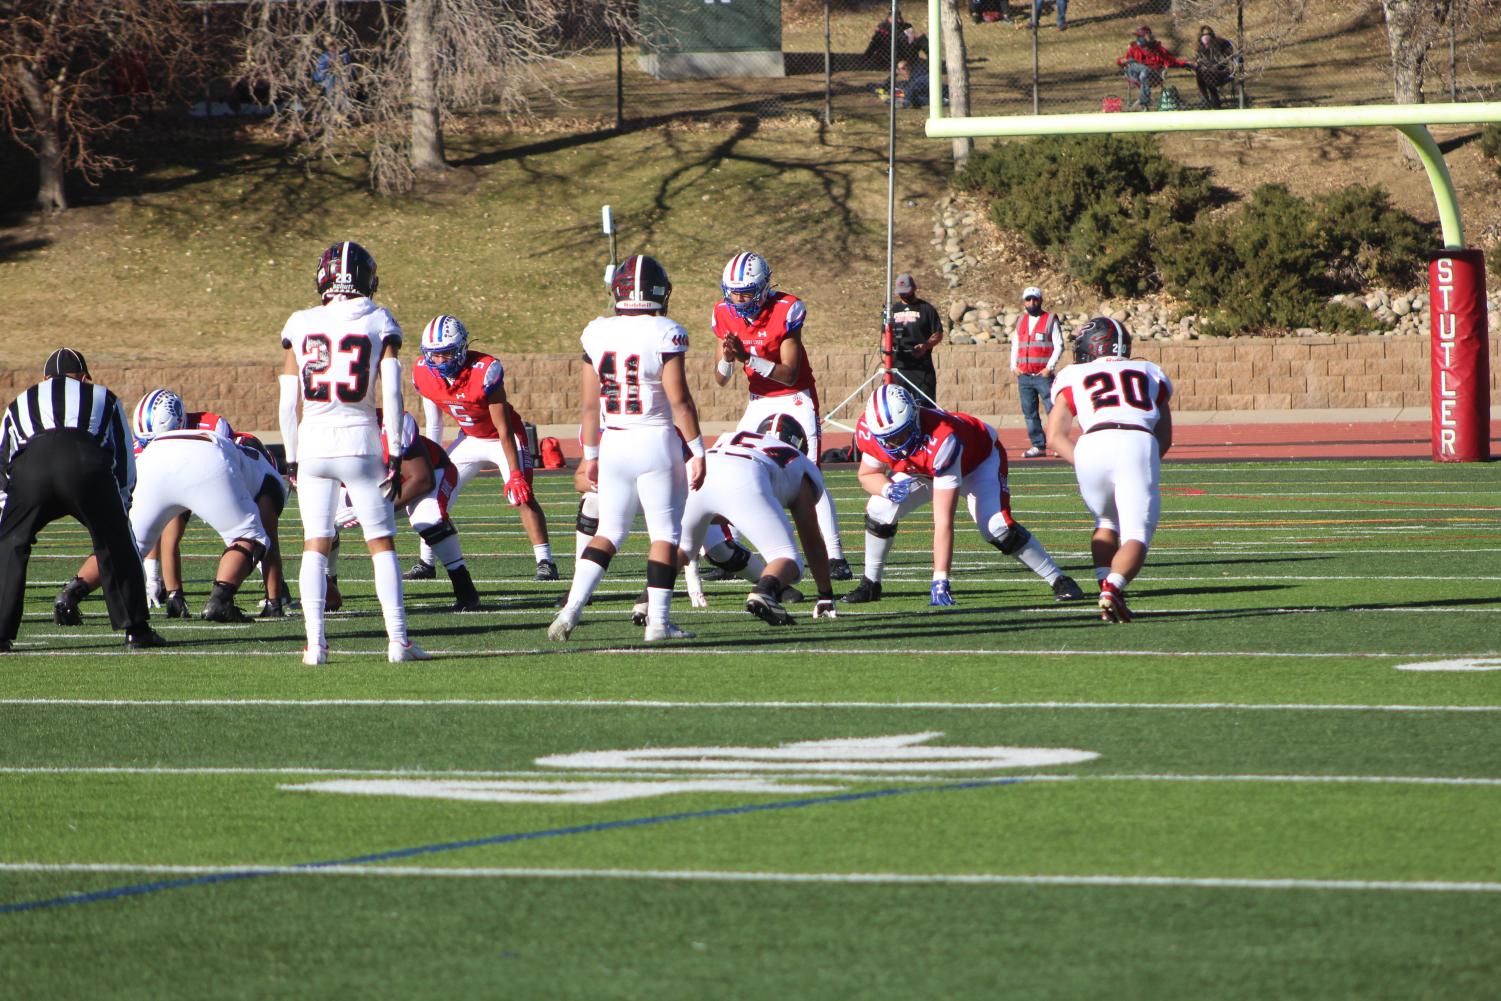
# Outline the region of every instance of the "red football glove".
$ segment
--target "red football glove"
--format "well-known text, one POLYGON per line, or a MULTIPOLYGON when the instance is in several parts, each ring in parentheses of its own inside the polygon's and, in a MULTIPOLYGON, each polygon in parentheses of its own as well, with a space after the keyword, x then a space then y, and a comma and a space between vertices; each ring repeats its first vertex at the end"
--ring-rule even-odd
POLYGON ((506 483, 505 491, 508 502, 513 506, 521 506, 527 504, 532 498, 531 487, 520 470, 512 471, 506 483))

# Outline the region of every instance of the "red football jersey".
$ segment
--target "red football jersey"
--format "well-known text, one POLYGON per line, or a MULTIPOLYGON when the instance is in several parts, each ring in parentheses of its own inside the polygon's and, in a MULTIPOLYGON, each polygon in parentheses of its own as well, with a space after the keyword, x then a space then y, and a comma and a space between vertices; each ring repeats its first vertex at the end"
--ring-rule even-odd
POLYGON ((880 463, 890 466, 893 472, 912 476, 935 477, 942 471, 947 475, 956 475, 949 467, 953 462, 955 451, 960 448, 958 476, 966 476, 988 458, 993 450, 1000 448, 990 428, 978 418, 967 414, 945 412, 924 408, 920 410, 919 427, 926 441, 905 459, 895 459, 884 450, 868 428, 863 416, 857 423, 854 441, 859 451, 880 463))
POLYGON ((185 414, 185 429, 211 431, 223 437, 233 439, 234 433, 228 420, 215 412, 189 412, 185 414))
MULTIPOLYGON (((496 387, 504 385, 504 370, 500 361, 487 354, 469 351, 460 372, 451 380, 446 379, 427 364, 426 358, 419 358, 413 366, 413 380, 418 392, 451 415, 466 436, 489 440, 498 439, 499 433, 490 415, 486 398, 496 387)), ((513 433, 520 429, 513 422, 513 433)), ((508 412, 508 417, 514 421, 513 412, 508 412)))
POLYGON ((805 319, 805 309, 800 299, 790 293, 774 292, 769 293, 767 302, 758 316, 750 321, 743 320, 724 300, 717 303, 712 316, 712 332, 721 341, 730 334, 737 334, 750 355, 767 359, 775 363, 780 361, 782 343, 789 336, 795 337, 798 346, 799 376, 792 386, 784 385, 755 373, 748 365, 744 366, 751 394, 757 396, 777 396, 807 391, 817 400, 815 381, 807 355, 799 336, 805 319))

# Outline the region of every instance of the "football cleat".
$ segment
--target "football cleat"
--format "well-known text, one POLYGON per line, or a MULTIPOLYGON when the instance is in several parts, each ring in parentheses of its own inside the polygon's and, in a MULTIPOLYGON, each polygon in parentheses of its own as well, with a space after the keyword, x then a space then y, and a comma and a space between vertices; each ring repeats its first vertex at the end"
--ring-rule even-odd
POLYGON ((853 573, 847 560, 843 558, 831 558, 829 561, 829 572, 831 579, 841 581, 853 579, 853 573))
POLYGON ((1085 599, 1085 594, 1074 579, 1066 575, 1059 575, 1051 585, 1056 601, 1068 601, 1085 599))
POLYGON ((696 634, 682 629, 670 621, 660 625, 653 624, 646 627, 644 638, 644 642, 656 642, 668 640, 693 639, 696 634))
POLYGON ((746 599, 745 607, 748 612, 770 625, 777 626, 792 625, 795 620, 775 598, 758 592, 752 592, 746 599))
POLYGON ((856 604, 874 602, 880 600, 882 592, 882 584, 862 576, 855 588, 838 599, 841 603, 856 604))
POLYGON ((551 560, 541 560, 537 562, 534 581, 554 581, 559 580, 559 576, 557 566, 555 562, 551 560))
POLYGON ((314 666, 326 664, 328 659, 328 649, 326 645, 319 645, 315 647, 305 647, 302 656, 302 664, 309 666, 314 666))
POLYGON ((419 560, 403 573, 403 580, 408 581, 430 580, 436 578, 436 571, 434 565, 425 561, 419 560))
POLYGON ((1108 582, 1102 583, 1098 602, 1101 620, 1114 623, 1128 623, 1132 621, 1132 615, 1127 606, 1123 590, 1108 582))
POLYGON ((707 569, 701 570, 699 578, 703 581, 732 581, 741 579, 738 572, 726 569, 711 564, 707 569))
POLYGON ((1033 446, 1027 449, 1022 455, 1023 458, 1040 458, 1046 456, 1046 451, 1043 447, 1033 446))
POLYGON ((252 621, 241 609, 232 602, 211 597, 206 603, 200 615, 200 619, 223 623, 247 623, 252 621))
POLYGON ((649 618, 649 602, 644 594, 633 606, 632 611, 631 618, 632 624, 639 627, 647 625, 649 618))
POLYGON ((259 605, 257 618, 268 618, 285 617, 286 611, 291 605, 291 598, 283 596, 284 597, 262 599, 259 605))
POLYGON ((477 595, 471 599, 462 599, 456 598, 450 610, 454 612, 463 613, 480 611, 482 608, 482 603, 477 595))
POLYGON ((325 612, 329 613, 341 611, 344 602, 342 593, 337 582, 337 577, 326 577, 325 606, 325 612))
POLYGON ((149 626, 141 626, 127 631, 125 639, 126 649, 133 651, 143 649, 165 647, 168 641, 149 626))
POLYGON ((168 593, 166 604, 166 613, 169 619, 192 619, 192 612, 185 600, 185 596, 181 590, 173 590, 168 593))
POLYGON ((570 605, 565 605, 555 618, 548 630, 548 638, 555 641, 567 641, 578 624, 580 617, 580 609, 570 605))
POLYGON ((805 594, 794 586, 790 585, 784 586, 779 600, 784 605, 801 603, 806 600, 805 594))
POLYGON ((432 656, 411 641, 403 643, 392 642, 388 644, 388 662, 394 663, 431 660, 432 656))

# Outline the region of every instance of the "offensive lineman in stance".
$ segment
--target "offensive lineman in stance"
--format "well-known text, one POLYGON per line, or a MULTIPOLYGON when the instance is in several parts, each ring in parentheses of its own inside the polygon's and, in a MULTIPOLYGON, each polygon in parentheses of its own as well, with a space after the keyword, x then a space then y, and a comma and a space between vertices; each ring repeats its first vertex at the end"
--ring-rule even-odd
POLYGON ((388 661, 428 660, 428 655, 407 638, 401 570, 394 546, 396 527, 393 499, 401 488, 399 450, 382 464, 379 420, 375 403, 375 378, 378 369, 388 440, 399 440, 403 411, 399 352, 403 334, 390 312, 372 302, 378 285, 374 258, 357 243, 336 242, 322 253, 315 282, 323 305, 292 314, 280 337, 287 354, 280 384, 279 421, 287 453, 289 477, 297 488, 306 544, 299 575, 307 641, 302 661, 311 666, 327 662, 324 620, 328 558, 336 532, 334 517, 342 482, 361 521, 374 569, 374 579, 388 638, 388 661), (298 424, 298 400, 303 404, 303 423, 298 424))
POLYGON ((583 331, 581 434, 584 453, 578 476, 598 486, 599 530, 577 561, 568 600, 548 630, 550 640, 567 640, 617 550, 626 537, 638 509, 644 514, 651 543, 647 563, 648 617, 644 639, 649 642, 693 637, 669 621, 670 602, 676 579, 681 522, 689 490, 701 487, 705 474, 705 450, 685 372, 684 355, 688 346, 688 331, 666 316, 672 286, 663 265, 647 255, 627 257, 615 270, 612 285, 616 316, 596 318, 583 331), (692 456, 685 469, 678 429, 692 456))
POLYGON ((1161 369, 1151 362, 1130 358, 1130 333, 1121 322, 1098 316, 1081 328, 1075 340, 1075 363, 1058 374, 1052 393, 1055 404, 1048 423, 1048 446, 1074 466, 1081 496, 1097 522, 1090 547, 1101 588, 1099 603, 1102 621, 1125 623, 1133 619, 1125 601, 1125 587, 1142 569, 1160 514, 1160 459, 1172 445, 1171 382, 1161 369), (1068 435, 1076 415, 1083 431, 1076 442, 1068 435))
POLYGON ((1056 601, 1083 599, 1084 595, 1075 581, 1062 572, 1032 533, 1011 517, 1006 455, 991 427, 974 416, 918 407, 910 392, 897 385, 883 385, 875 391, 855 429, 855 446, 863 454, 857 478, 870 496, 866 509, 866 570, 857 588, 840 599, 848 604, 880 600, 881 576, 901 516, 922 504, 931 491, 934 519, 931 606, 955 605, 949 582, 954 536, 954 517, 959 496, 964 495, 971 516, 985 541, 1029 568, 1051 586, 1056 601))
MULTIPOLYGON (((736 431, 758 431, 770 417, 782 413, 792 418, 808 433, 808 455, 816 465, 821 454, 821 418, 814 376, 801 338, 806 308, 796 295, 771 289, 771 268, 764 258, 752 252, 737 253, 724 267, 721 284, 723 300, 715 305, 711 329, 720 342, 721 355, 715 371, 715 383, 722 387, 732 379, 736 362, 744 368, 751 399, 736 431)), ((819 524, 826 544, 833 580, 848 580, 853 575, 844 556, 836 509, 832 498, 826 491, 818 501, 819 524)))
MULTIPOLYGON (((545 514, 531 492, 531 455, 520 442, 521 420, 506 399, 504 368, 496 357, 469 348, 469 332, 458 318, 442 314, 426 324, 421 339, 421 356, 413 366, 414 384, 423 401, 425 438, 442 444, 442 413, 446 410, 459 426, 459 435, 449 449, 449 456, 459 473, 450 504, 474 476, 487 467, 497 468, 505 482, 504 493, 510 505, 518 508, 519 517, 533 547, 537 581, 559 579, 551 551, 545 514)), ((435 575, 433 550, 429 539, 423 538, 419 563, 404 576, 408 580, 430 579, 435 575)))

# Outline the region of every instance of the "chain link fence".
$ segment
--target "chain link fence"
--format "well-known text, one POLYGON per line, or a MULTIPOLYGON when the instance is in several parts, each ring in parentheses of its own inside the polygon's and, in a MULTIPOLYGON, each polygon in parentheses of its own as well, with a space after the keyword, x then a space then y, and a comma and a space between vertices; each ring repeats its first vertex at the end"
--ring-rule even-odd
MULTIPOLYGON (((960 24, 967 46, 972 115, 1020 115, 1188 108, 1392 103, 1395 64, 1380 0, 1315 3, 1262 0, 1150 0, 1111 4, 1082 0, 959 0, 960 24)), ((586 20, 573 25, 556 76, 556 91, 534 108, 541 114, 637 123, 687 116, 796 114, 825 118, 881 114, 889 71, 889 8, 877 3, 753 0, 639 0, 634 39, 593 30, 586 20)), ((1401 48, 1425 47, 1417 87, 1426 102, 1496 100, 1501 91, 1501 1, 1455 0, 1425 7, 1429 16, 1401 48)), ((934 87, 927 83, 927 5, 902 6, 897 26, 898 102, 921 110, 934 87)))

